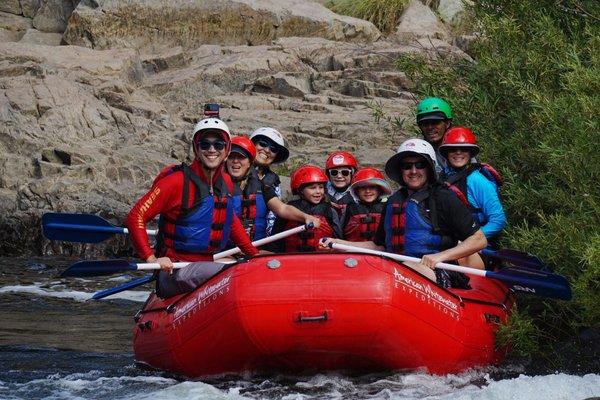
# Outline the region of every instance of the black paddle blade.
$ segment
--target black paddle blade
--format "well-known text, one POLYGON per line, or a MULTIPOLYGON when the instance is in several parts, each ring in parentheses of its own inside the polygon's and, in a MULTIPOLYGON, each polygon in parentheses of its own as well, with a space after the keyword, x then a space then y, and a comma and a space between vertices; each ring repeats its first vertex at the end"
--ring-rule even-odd
POLYGON ((102 276, 129 271, 133 271, 137 270, 137 266, 135 264, 131 264, 126 260, 105 260, 101 261, 79 261, 68 268, 60 275, 63 277, 81 277, 102 276))
POLYGON ((507 262, 518 267, 522 267, 541 270, 547 271, 551 271, 549 267, 542 262, 539 258, 528 253, 511 249, 506 249, 494 250, 484 249, 482 253, 496 259, 507 262))
POLYGON ((487 272, 486 276, 500 280, 509 284, 513 290, 524 293, 532 294, 544 297, 566 300, 572 299, 572 293, 570 285, 566 278, 560 275, 544 271, 525 268, 508 267, 496 272, 487 272))
POLYGON ((93 243, 101 242, 109 238, 118 233, 123 233, 123 229, 113 225, 101 217, 91 214, 48 213, 45 213, 42 218, 43 235, 50 240, 57 240, 74 242, 93 243))

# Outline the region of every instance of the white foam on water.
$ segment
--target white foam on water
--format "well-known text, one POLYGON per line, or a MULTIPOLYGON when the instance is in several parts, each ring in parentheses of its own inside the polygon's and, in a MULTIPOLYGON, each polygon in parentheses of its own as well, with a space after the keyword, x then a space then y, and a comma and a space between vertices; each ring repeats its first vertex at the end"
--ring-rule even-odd
POLYGON ((528 376, 522 375, 516 378, 497 381, 489 381, 487 386, 480 388, 474 385, 470 385, 443 396, 428 397, 428 399, 451 400, 532 400, 536 399, 553 400, 582 400, 600 396, 600 374, 590 374, 582 376, 574 376, 561 373, 552 375, 538 376, 528 376))
POLYGON ((458 375, 434 376, 422 373, 393 375, 368 383, 353 382, 353 378, 333 374, 329 375, 321 374, 300 380, 296 383, 279 384, 276 379, 260 383, 242 380, 220 383, 221 389, 200 381, 179 381, 158 376, 137 376, 103 377, 101 371, 91 371, 84 373, 75 373, 64 376, 60 374, 49 375, 46 379, 39 379, 19 384, 0 382, 0 398, 21 399, 36 397, 30 395, 43 393, 45 398, 73 400, 77 399, 166 400, 194 399, 201 400, 207 399, 230 400, 278 398, 284 400, 335 399, 355 398, 374 399, 415 400, 419 399, 436 400, 583 400, 600 395, 600 374, 578 376, 559 374, 532 377, 523 375, 513 379, 494 381, 484 372, 473 371, 458 375), (246 390, 245 395, 239 392, 246 390))
MULTIPOLYGON (((69 290, 68 291, 64 285, 57 285, 49 287, 43 287, 42 284, 37 283, 32 285, 12 285, 0 287, 0 294, 15 293, 21 293, 45 297, 50 297, 68 299, 72 299, 78 301, 89 301, 94 293, 79 291, 69 290)), ((148 297, 150 292, 146 291, 132 291, 129 290, 117 293, 104 299, 110 300, 113 299, 119 299, 137 302, 145 302, 148 297)))

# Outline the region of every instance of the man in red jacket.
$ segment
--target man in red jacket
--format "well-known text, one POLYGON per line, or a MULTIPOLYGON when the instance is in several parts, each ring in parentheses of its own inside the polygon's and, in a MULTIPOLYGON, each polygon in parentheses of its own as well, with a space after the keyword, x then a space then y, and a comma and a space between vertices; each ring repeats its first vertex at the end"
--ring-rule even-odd
POLYGON ((193 147, 195 158, 190 165, 169 166, 158 175, 149 191, 140 198, 128 215, 126 222, 134 246, 140 257, 148 262, 158 263, 165 272, 172 273, 173 261, 212 261, 213 254, 224 249, 230 238, 246 255, 251 256, 258 254, 258 250, 253 246, 235 212, 232 199, 233 187, 230 176, 223 172, 224 162, 230 151, 230 134, 229 129, 224 122, 216 118, 206 118, 197 123, 194 130, 193 147), (151 249, 146 231, 146 223, 160 214, 158 233, 156 250, 151 249))

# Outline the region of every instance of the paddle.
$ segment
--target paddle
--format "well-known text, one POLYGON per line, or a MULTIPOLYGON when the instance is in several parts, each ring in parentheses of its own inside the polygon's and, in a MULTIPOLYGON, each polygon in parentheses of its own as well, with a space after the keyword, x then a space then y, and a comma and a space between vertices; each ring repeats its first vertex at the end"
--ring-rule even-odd
MULTIPOLYGON (((442 269, 496 279, 504 282, 510 285, 513 290, 537 295, 545 297, 568 300, 572 299, 571 289, 567 280, 562 276, 543 271, 524 268, 512 268, 508 267, 496 272, 483 270, 443 263, 439 263, 435 266, 442 269)), ((330 243, 330 248, 346 251, 378 255, 400 261, 420 262, 419 258, 412 257, 375 250, 335 243, 330 243)))
POLYGON ((155 280, 155 275, 149 275, 144 277, 134 279, 117 286, 97 292, 90 298, 93 300, 98 300, 120 292, 134 288, 153 281, 155 280))
MULTIPOLYGON (((45 213, 42 218, 43 235, 50 240, 57 240, 88 243, 97 243, 108 239, 116 234, 128 234, 127 228, 115 226, 103 218, 93 214, 48 213, 45 213)), ((158 230, 147 230, 148 235, 156 235, 158 230)))
POLYGON ((509 249, 503 249, 497 250, 485 249, 480 251, 485 255, 508 262, 516 266, 520 266, 528 268, 550 271, 550 268, 543 263, 538 257, 531 255, 525 252, 509 249))
MULTIPOLYGON (((101 276, 130 271, 145 270, 159 270, 161 266, 157 263, 133 263, 126 260, 118 259, 112 260, 90 261, 79 261, 68 268, 60 275, 64 277, 71 276, 80 277, 101 276)), ((292 235, 313 227, 312 223, 308 225, 302 225, 262 239, 251 243, 255 246, 260 246, 292 235)), ((213 256, 214 261, 240 252, 240 248, 236 248, 218 253, 213 256)), ((181 268, 187 266, 190 262, 179 262, 174 264, 174 268, 181 268)))

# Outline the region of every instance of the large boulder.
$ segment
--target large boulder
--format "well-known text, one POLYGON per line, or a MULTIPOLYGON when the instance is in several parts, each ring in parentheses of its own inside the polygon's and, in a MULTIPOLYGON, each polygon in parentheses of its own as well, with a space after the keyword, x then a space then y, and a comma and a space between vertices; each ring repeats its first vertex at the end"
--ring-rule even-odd
POLYGON ((445 40, 449 39, 449 34, 443 23, 439 20, 435 13, 427 6, 422 3, 418 0, 411 0, 400 18, 394 37, 402 42, 409 42, 416 39, 423 38, 433 38, 445 40))
POLYGON ((174 0, 167 2, 160 0, 84 0, 77 6, 70 19, 64 38, 66 43, 96 48, 120 47, 173 46, 195 47, 204 44, 239 45, 251 45, 266 44, 279 37, 292 36, 315 36, 342 41, 372 42, 382 36, 375 26, 369 22, 354 18, 335 14, 318 3, 300 0, 224 0, 220 1, 188 0, 174 0))
POLYGON ((79 1, 80 0, 42 0, 35 11, 35 15, 33 18, 33 25, 37 30, 45 32, 62 33, 64 32, 67 26, 67 22, 71 14, 79 1))

